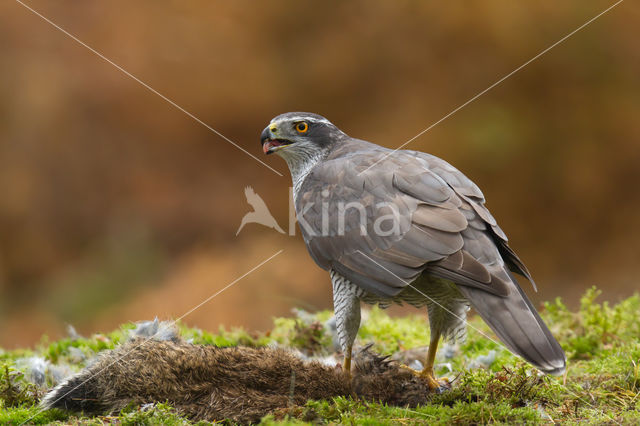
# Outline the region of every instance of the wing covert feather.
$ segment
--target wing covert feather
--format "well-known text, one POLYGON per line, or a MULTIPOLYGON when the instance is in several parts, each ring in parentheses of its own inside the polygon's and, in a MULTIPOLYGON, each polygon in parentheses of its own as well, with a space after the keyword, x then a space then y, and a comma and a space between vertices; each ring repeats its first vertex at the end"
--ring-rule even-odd
POLYGON ((504 297, 509 293, 508 278, 501 255, 506 254, 507 265, 516 267, 519 273, 527 270, 506 244, 506 237, 484 205, 484 198, 478 187, 459 171, 437 157, 411 151, 391 151, 357 140, 354 146, 339 150, 312 168, 299 190, 296 199, 296 209, 307 248, 316 262, 325 269, 334 269, 365 290, 383 296, 394 296, 424 272, 504 297), (367 168, 378 161, 375 167, 367 168))

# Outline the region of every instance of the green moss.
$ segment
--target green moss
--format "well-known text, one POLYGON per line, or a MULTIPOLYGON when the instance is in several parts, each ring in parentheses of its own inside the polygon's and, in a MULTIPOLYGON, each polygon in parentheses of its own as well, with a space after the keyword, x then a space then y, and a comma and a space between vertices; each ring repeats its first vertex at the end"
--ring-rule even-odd
POLYGON ((0 424, 13 425, 21 425, 28 422, 28 424, 48 424, 59 421, 65 421, 71 417, 62 411, 58 410, 54 410, 40 411, 37 405, 32 405, 30 406, 8 407, 2 407, 0 410, 0 424))
POLYGON ((637 317, 640 310, 640 295, 635 295, 623 301, 612 307, 606 302, 600 304, 595 301, 602 293, 594 287, 588 290, 580 301, 580 308, 578 312, 571 312, 558 298, 555 302, 545 304, 548 320, 553 326, 554 332, 565 349, 570 360, 591 359, 601 354, 601 352, 610 353, 612 349, 622 347, 631 340, 639 341, 640 337, 640 322, 637 317))
POLYGON ((193 424, 185 418, 181 416, 169 405, 165 403, 159 403, 143 407, 133 406, 127 407, 121 411, 118 421, 124 426, 151 425, 162 425, 171 426, 188 425, 193 424))
POLYGON ((266 344, 268 342, 258 336, 251 336, 248 332, 241 328, 234 328, 230 330, 226 330, 225 326, 220 326, 216 334, 205 331, 195 328, 190 328, 180 325, 180 335, 184 338, 196 344, 213 345, 223 347, 236 346, 240 345, 245 346, 258 346, 266 344))
POLYGON ((0 403, 2 406, 11 407, 26 405, 35 405, 39 399, 39 393, 37 387, 33 384, 26 381, 23 372, 16 369, 12 362, 4 362, 0 364, 0 403))
POLYGON ((390 318, 384 310, 375 307, 369 311, 367 320, 363 322, 358 335, 362 343, 374 343, 373 349, 384 354, 390 354, 405 349, 427 345, 429 342, 428 323, 425 316, 411 315, 400 318, 390 318))
MULTIPOLYGON (((540 420, 540 414, 536 409, 528 407, 514 407, 509 403, 504 401, 490 402, 470 402, 458 401, 450 405, 437 403, 412 409, 358 401, 346 398, 336 398, 331 401, 312 401, 307 404, 304 416, 310 419, 316 417, 328 422, 343 424, 387 424, 391 425, 402 424, 448 424, 453 422, 463 424, 495 422, 512 423, 528 423, 540 420)), ((270 423, 273 418, 268 418, 270 423)))
MULTIPOLYGON (((614 305, 598 302, 599 290, 591 289, 582 297, 578 311, 571 311, 559 300, 546 304, 542 314, 568 355, 568 370, 564 377, 545 376, 507 351, 478 317, 471 317, 466 341, 460 344, 456 356, 449 360, 454 371, 449 377, 455 380, 451 390, 433 397, 428 405, 410 409, 342 398, 325 401, 310 401, 303 407, 291 407, 271 414, 262 420, 265 425, 282 424, 294 425, 316 423, 397 424, 539 423, 596 424, 608 423, 639 424, 640 417, 640 296, 634 296, 614 305), (496 351, 496 360, 489 368, 470 369, 473 360, 491 351, 496 351)), ((115 417, 75 417, 57 410, 40 413, 36 405, 42 391, 31 387, 16 364, 18 359, 31 356, 43 356, 52 364, 75 363, 76 368, 84 367, 85 361, 78 359, 78 350, 88 358, 103 350, 112 348, 125 339, 133 324, 127 324, 120 329, 104 335, 50 342, 45 339, 34 350, 0 351, 0 424, 20 424, 25 421, 36 424, 57 422, 91 424, 115 423, 130 424, 191 424, 165 403, 144 408, 131 406, 115 417)), ((258 346, 276 344, 309 352, 326 353, 331 351, 331 335, 323 325, 331 314, 328 310, 312 315, 301 315, 297 318, 275 318, 273 330, 263 333, 251 333, 239 328, 228 330, 223 327, 214 333, 179 325, 182 336, 198 344, 258 346)), ((401 318, 391 318, 382 310, 375 308, 369 311, 359 333, 359 344, 373 343, 376 351, 386 354, 429 344, 428 324, 424 315, 411 315, 401 318)))
POLYGON ((82 362, 78 363, 76 359, 77 355, 71 353, 70 347, 76 348, 88 358, 103 350, 112 349, 126 339, 129 331, 136 327, 132 322, 124 325, 118 330, 105 334, 96 334, 88 338, 64 338, 50 343, 46 335, 43 337, 36 351, 54 364, 62 362, 84 366, 82 362))

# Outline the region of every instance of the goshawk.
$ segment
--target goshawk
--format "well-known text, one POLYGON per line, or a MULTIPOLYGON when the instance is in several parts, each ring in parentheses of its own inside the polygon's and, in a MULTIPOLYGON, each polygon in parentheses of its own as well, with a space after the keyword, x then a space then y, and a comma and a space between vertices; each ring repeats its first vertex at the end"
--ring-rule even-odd
POLYGON ((317 264, 330 273, 338 335, 344 354, 344 370, 350 371, 352 347, 360 324, 360 301, 387 306, 393 303, 407 303, 417 307, 427 307, 431 334, 423 375, 434 388, 440 386, 432 371, 439 338, 455 339, 464 335, 467 311, 471 305, 509 349, 547 374, 563 374, 566 364, 564 352, 511 273, 522 275, 535 285, 526 267, 507 243, 507 238, 486 207, 483 193, 470 179, 442 159, 422 152, 403 150, 394 151, 347 135, 322 116, 310 113, 293 112, 276 116, 262 132, 261 143, 265 154, 276 153, 286 161, 292 175, 294 204, 303 237, 309 252, 317 264))

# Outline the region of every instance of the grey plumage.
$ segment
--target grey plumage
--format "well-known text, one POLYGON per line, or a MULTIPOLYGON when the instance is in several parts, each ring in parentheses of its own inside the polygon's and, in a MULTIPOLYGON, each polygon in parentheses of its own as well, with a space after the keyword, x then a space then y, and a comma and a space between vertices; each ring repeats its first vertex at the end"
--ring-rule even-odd
POLYGON ((507 243, 507 237, 484 204, 486 200, 477 185, 444 160, 422 152, 401 150, 393 151, 371 143, 349 137, 323 117, 307 113, 287 113, 275 118, 262 134, 263 147, 266 153, 276 152, 286 160, 292 173, 295 206, 302 234, 310 254, 318 265, 331 272, 338 329, 343 347, 349 354, 359 325, 359 301, 383 304, 405 302, 418 306, 428 305, 432 336, 454 337, 462 335, 467 305, 473 306, 509 349, 548 374, 560 374, 565 368, 564 353, 510 272, 524 276, 535 286, 528 270, 507 243))

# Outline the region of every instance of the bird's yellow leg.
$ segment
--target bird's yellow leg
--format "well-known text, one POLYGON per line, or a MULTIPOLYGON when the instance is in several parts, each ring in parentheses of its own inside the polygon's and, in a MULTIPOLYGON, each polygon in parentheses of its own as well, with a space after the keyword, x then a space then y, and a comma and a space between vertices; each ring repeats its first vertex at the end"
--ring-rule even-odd
POLYGON ((350 347, 345 351, 343 363, 343 370, 346 376, 349 389, 349 393, 354 400, 359 398, 353 389, 351 369, 352 352, 352 348, 350 347))
POLYGON ((352 349, 350 346, 347 351, 345 351, 343 363, 343 370, 346 374, 350 383, 351 380, 351 367, 352 349))
MULTIPOLYGON (((431 389, 438 389, 442 387, 443 383, 439 382, 436 378, 434 372, 434 366, 437 349, 440 338, 440 332, 432 332, 429 346, 425 363, 424 368, 419 374, 419 376, 426 380, 428 384, 431 389)), ((444 384, 448 386, 448 381, 445 377, 444 384)))

